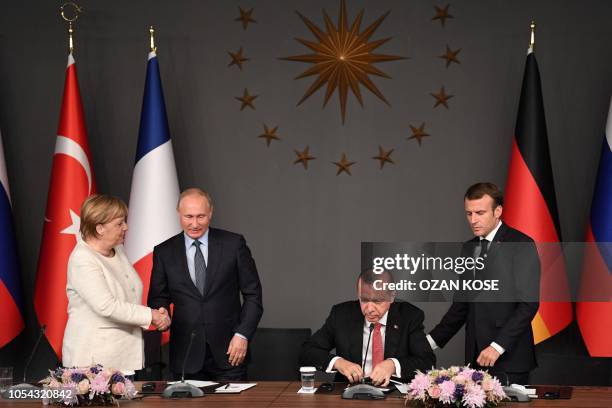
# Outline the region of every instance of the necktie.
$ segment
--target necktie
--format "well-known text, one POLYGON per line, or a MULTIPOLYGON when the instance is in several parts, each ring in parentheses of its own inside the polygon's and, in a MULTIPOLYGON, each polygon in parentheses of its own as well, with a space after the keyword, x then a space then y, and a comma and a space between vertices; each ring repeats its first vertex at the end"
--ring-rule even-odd
POLYGON ((195 240, 192 244, 196 247, 196 251, 194 257, 194 265, 196 282, 196 286, 201 294, 204 295, 204 290, 206 278, 206 263, 202 252, 200 248, 201 243, 199 240, 195 240))
POLYGON ((384 351, 383 346, 382 335, 381 330, 382 324, 376 322, 372 338, 372 370, 381 362, 384 360, 384 351))
MULTIPOLYGON (((488 248, 489 241, 486 239, 481 239, 478 246, 477 251, 476 257, 480 257, 481 258, 486 259, 488 248)), ((473 271, 474 277, 475 279, 476 277, 476 269, 475 267, 473 271)))

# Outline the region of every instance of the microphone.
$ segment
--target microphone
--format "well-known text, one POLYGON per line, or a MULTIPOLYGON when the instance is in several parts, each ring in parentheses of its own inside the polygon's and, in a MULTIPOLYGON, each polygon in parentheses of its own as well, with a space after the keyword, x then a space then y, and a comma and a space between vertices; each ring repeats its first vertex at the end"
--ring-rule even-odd
POLYGON ((370 323, 369 328, 369 334, 366 348, 365 353, 362 360, 362 371, 363 375, 361 381, 363 384, 365 381, 365 365, 369 348, 371 338, 373 330, 375 326, 374 323, 370 323))
POLYGON ((39 334, 32 350, 24 367, 23 379, 22 383, 11 386, 8 390, 5 391, 4 396, 11 395, 16 391, 40 390, 41 388, 37 386, 27 383, 27 372, 30 365, 37 351, 42 338, 46 331, 46 325, 42 325, 39 330, 39 334))
POLYGON ((191 333, 190 338, 183 361, 182 366, 181 381, 170 385, 165 388, 162 394, 162 397, 167 398, 175 398, 198 397, 203 397, 204 393, 201 389, 191 384, 185 382, 185 368, 196 334, 195 328, 191 333))
POLYGON ((343 399, 361 399, 365 400, 380 399, 384 399, 385 395, 382 390, 370 384, 365 384, 365 364, 372 334, 372 332, 375 326, 374 323, 370 323, 368 340, 365 353, 362 360, 362 368, 363 376, 359 384, 349 386, 343 391, 342 396, 343 399))

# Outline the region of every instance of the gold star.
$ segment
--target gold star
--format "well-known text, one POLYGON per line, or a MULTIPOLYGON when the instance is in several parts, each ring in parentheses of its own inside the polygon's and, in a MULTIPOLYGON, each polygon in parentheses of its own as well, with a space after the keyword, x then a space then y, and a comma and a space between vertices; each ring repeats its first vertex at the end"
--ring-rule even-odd
POLYGON ((454 62, 458 64, 460 64, 460 62, 457 58, 458 53, 460 53, 461 49, 458 49, 454 51, 450 49, 448 45, 447 44, 445 54, 444 54, 438 57, 446 60, 446 68, 448 68, 452 62, 454 62))
POLYGON ((235 18, 234 22, 235 21, 241 21, 242 23, 243 29, 246 30, 248 25, 250 22, 255 23, 256 23, 256 19, 255 21, 251 16, 254 9, 252 7, 250 10, 246 11, 241 7, 239 7, 240 15, 239 17, 235 18))
POLYGON ((350 171, 350 166, 351 166, 357 162, 352 162, 348 161, 345 153, 342 153, 342 156, 339 162, 332 162, 332 163, 339 167, 338 168, 336 175, 340 175, 342 172, 346 172, 348 175, 352 175, 350 171))
POLYGON ((247 88, 246 89, 245 87, 244 92, 242 97, 236 97, 234 98, 242 102, 240 110, 242 111, 244 108, 248 106, 254 110, 255 110, 255 108, 253 104, 253 101, 259 96, 257 95, 250 95, 247 88))
POLYGON ((411 125, 409 125, 411 129, 412 133, 412 135, 407 139, 416 139, 419 145, 420 146, 421 146, 422 140, 424 137, 428 137, 431 135, 424 131, 425 123, 424 121, 419 128, 415 127, 411 125))
POLYGON ((279 136, 275 134, 279 126, 273 127, 275 128, 269 129, 264 123, 264 133, 258 136, 258 138, 265 138, 266 140, 267 146, 269 147, 272 140, 280 140, 279 136))
POLYGON ((446 26, 445 25, 445 22, 447 18, 453 18, 453 16, 449 14, 448 15, 448 11, 450 4, 447 4, 446 6, 442 8, 434 5, 434 7, 436 10, 436 15, 431 19, 434 20, 440 20, 442 27, 446 26))
POLYGON ((442 86, 440 92, 438 93, 431 93, 430 95, 436 99, 436 101, 434 105, 434 109, 435 108, 440 105, 442 105, 448 109, 449 108, 447 102, 450 98, 454 97, 454 95, 447 95, 445 92, 444 86, 442 86))
POLYGON ((228 67, 235 65, 241 70, 242 70, 242 63, 248 61, 249 59, 250 58, 243 57, 242 52, 243 54, 243 49, 242 47, 235 53, 233 53, 229 51, 228 52, 232 60, 231 61, 228 65, 228 67))
POLYGON ((301 162, 306 170, 308 169, 308 161, 316 159, 316 157, 310 156, 309 151, 309 146, 306 146, 304 150, 300 152, 300 151, 294 149, 295 154, 297 155, 297 159, 294 161, 294 165, 301 162))
POLYGON ((315 53, 280 58, 285 60, 303 62, 315 64, 294 79, 299 79, 315 75, 319 75, 297 104, 298 106, 323 86, 327 84, 323 104, 324 108, 337 88, 343 124, 345 120, 348 93, 349 89, 363 108, 363 101, 360 88, 360 84, 388 105, 389 104, 381 92, 371 80, 368 75, 391 78, 373 65, 376 63, 403 59, 405 57, 373 53, 373 51, 391 39, 390 37, 378 40, 368 41, 389 13, 388 11, 361 32, 360 27, 364 12, 362 8, 349 28, 345 0, 341 0, 338 22, 335 26, 324 9, 323 13, 325 24, 325 32, 304 16, 298 12, 299 17, 316 38, 316 42, 297 38, 298 42, 312 50, 315 53))
POLYGON ((390 157, 390 156, 394 150, 394 149, 388 150, 390 151, 385 151, 382 146, 379 145, 379 155, 371 158, 380 161, 380 169, 382 169, 385 163, 389 163, 394 164, 393 160, 390 157))

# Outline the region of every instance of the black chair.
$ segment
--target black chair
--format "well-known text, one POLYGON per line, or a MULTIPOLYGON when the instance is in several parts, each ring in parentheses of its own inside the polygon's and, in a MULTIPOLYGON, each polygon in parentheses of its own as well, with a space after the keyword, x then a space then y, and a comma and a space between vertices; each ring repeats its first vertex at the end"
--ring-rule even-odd
POLYGON ((149 331, 143 331, 143 335, 145 352, 145 367, 141 370, 136 371, 135 380, 140 381, 157 381, 162 380, 162 373, 165 366, 162 359, 161 332, 154 330, 149 331))
POLYGON ((251 361, 248 367, 248 376, 249 380, 271 381, 290 380, 299 380, 299 354, 302 343, 311 337, 311 329, 300 328, 292 329, 270 328, 258 328, 249 346, 251 357, 251 361))

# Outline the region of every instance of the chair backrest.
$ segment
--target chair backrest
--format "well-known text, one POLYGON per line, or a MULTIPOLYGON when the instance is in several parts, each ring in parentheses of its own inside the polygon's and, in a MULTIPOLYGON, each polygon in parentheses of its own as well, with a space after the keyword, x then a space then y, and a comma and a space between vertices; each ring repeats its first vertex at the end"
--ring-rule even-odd
POLYGON ((251 361, 248 367, 248 376, 249 380, 273 381, 288 380, 295 380, 299 379, 299 363, 298 359, 301 346, 303 342, 310 338, 312 329, 306 328, 285 329, 281 328, 258 328, 254 337, 249 345, 251 356, 251 361))

